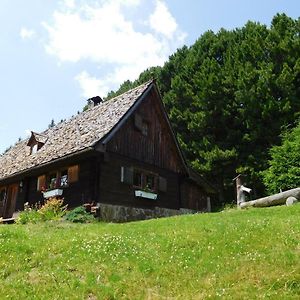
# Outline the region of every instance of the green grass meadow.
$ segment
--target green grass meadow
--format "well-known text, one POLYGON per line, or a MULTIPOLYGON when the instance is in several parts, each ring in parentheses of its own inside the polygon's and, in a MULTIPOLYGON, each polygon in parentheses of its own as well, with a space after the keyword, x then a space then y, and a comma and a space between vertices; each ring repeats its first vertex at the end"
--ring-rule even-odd
POLYGON ((300 204, 290 207, 276 207, 260 209, 238 210, 227 210, 217 213, 190 215, 121 224, 100 223, 84 224, 76 224, 58 221, 23 225, 0 225, 0 299, 173 299, 300 299, 300 204))

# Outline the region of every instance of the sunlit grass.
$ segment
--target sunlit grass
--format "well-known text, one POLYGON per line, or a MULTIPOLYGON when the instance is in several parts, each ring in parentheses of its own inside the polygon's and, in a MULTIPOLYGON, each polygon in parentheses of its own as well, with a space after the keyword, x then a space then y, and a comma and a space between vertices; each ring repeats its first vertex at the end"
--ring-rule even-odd
POLYGON ((209 299, 300 299, 300 204, 292 207, 279 207, 241 211, 231 210, 213 214, 192 215, 124 224, 72 224, 64 222, 52 222, 28 225, 0 225, 0 299, 209 299))

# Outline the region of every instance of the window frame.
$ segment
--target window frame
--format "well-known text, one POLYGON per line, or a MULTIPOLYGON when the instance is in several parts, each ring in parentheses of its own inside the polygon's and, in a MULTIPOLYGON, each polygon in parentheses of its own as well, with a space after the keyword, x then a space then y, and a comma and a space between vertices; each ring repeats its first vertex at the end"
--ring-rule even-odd
POLYGON ((134 118, 134 126, 136 130, 140 132, 143 136, 147 137, 149 135, 150 127, 150 122, 144 118, 141 114, 137 113, 135 113, 134 118))
POLYGON ((31 155, 36 154, 38 151, 38 144, 36 143, 32 145, 31 148, 31 155))
POLYGON ((68 187, 70 183, 69 184, 69 179, 68 168, 65 168, 58 171, 59 177, 58 175, 58 179, 60 184, 60 187, 68 187), (62 182, 63 179, 65 183, 62 182))
POLYGON ((30 145, 30 155, 34 155, 35 154, 41 149, 44 144, 44 143, 36 141, 30 145))
POLYGON ((63 167, 49 172, 43 175, 38 176, 37 181, 37 191, 42 191, 46 190, 46 191, 50 190, 68 188, 71 184, 76 182, 79 181, 79 165, 71 165, 73 166, 63 167), (65 177, 65 184, 62 184, 62 178, 65 177), (41 186, 40 180, 42 180, 45 186, 41 186), (70 175, 75 170, 76 174, 70 175), (72 177, 72 180, 70 180, 70 177, 72 177))
POLYGON ((138 188, 142 188, 143 184, 143 172, 142 174, 141 170, 137 169, 133 169, 133 187, 138 188), (140 178, 139 182, 140 180, 140 183, 139 184, 135 184, 138 182, 135 181, 137 174, 140 178))
MULTIPOLYGON (((159 176, 157 173, 153 172, 143 169, 137 168, 133 168, 133 174, 138 174, 137 173, 141 174, 141 183, 140 185, 136 185, 133 178, 133 183, 132 185, 134 189, 140 189, 144 191, 147 191, 157 193, 158 191, 158 182, 159 176), (153 186, 151 187, 147 187, 147 178, 148 176, 153 178, 153 186)), ((133 176, 134 179, 134 175, 133 176)))

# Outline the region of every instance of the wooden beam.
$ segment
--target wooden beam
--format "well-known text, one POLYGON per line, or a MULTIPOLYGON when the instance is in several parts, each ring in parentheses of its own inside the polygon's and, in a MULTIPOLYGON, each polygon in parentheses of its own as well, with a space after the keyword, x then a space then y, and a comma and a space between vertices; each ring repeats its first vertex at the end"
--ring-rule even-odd
POLYGON ((300 188, 296 188, 294 189, 288 190, 280 193, 265 197, 257 199, 252 201, 241 203, 240 206, 243 210, 243 208, 252 207, 265 207, 277 205, 282 205, 286 203, 286 201, 289 197, 293 197, 299 200, 300 200, 300 188))

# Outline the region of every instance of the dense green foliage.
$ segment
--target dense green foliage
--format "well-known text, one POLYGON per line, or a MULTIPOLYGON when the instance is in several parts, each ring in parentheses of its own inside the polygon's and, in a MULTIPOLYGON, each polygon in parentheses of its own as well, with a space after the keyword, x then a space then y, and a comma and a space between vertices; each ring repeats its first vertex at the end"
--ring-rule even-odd
POLYGON ((47 200, 46 200, 44 204, 40 207, 32 207, 26 206, 24 210, 25 211, 20 212, 16 221, 19 224, 35 223, 48 221, 53 220, 60 220, 66 213, 67 207, 68 206, 63 204, 63 199, 59 199, 54 197, 47 200))
POLYGON ((18 224, 22 224, 35 223, 41 222, 41 216, 37 210, 33 209, 31 210, 25 210, 20 212, 16 220, 17 225, 18 224))
POLYGON ((94 221, 95 219, 93 215, 87 212, 85 208, 82 206, 78 207, 77 207, 70 211, 66 213, 65 217, 63 218, 66 220, 75 223, 89 223, 94 221))
POLYGON ((0 299, 181 299, 300 299, 300 262, 299 258, 300 240, 300 204, 291 207, 276 207, 261 209, 239 210, 230 210, 218 213, 183 216, 123 224, 94 223, 90 224, 77 224, 66 222, 45 222, 37 224, 17 225, 0 225, 0 299))
POLYGON ((297 127, 292 130, 287 132, 283 135, 282 142, 281 146, 274 146, 271 150, 271 159, 269 162, 270 166, 267 170, 262 173, 264 181, 269 193, 277 193, 280 189, 285 190, 298 187, 300 186, 300 122, 297 127))
POLYGON ((283 14, 274 16, 270 27, 249 21, 244 27, 230 31, 222 29, 217 33, 209 31, 205 33, 190 47, 185 46, 172 55, 163 67, 155 67, 143 72, 135 82, 126 81, 116 93, 110 92, 109 98, 137 85, 152 77, 156 77, 167 110, 178 139, 187 159, 194 168, 203 173, 217 185, 221 196, 229 190, 232 199, 232 179, 238 171, 248 175, 248 184, 259 194, 263 194, 263 187, 259 173, 268 167, 269 149, 280 142, 281 127, 289 125, 293 127, 300 111, 300 19, 294 20, 283 14))

